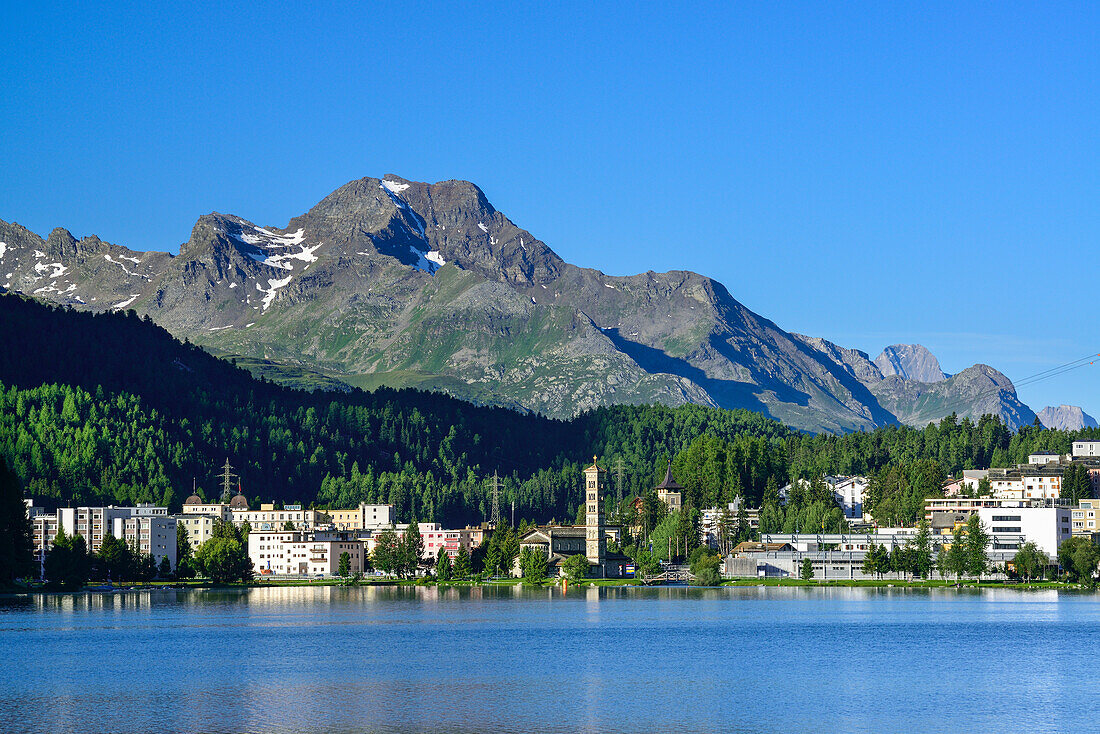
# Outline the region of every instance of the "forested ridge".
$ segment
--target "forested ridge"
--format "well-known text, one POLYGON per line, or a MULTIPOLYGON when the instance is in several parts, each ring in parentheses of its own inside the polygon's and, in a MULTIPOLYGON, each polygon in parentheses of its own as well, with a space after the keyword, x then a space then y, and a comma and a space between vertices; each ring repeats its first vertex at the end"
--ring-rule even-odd
POLYGON ((95 314, 52 307, 13 294, 0 299, 0 450, 30 495, 40 504, 153 502, 178 508, 196 478, 206 497, 216 494, 214 474, 227 455, 240 474, 244 493, 254 500, 296 501, 323 506, 353 506, 360 501, 394 503, 399 517, 458 524, 485 520, 489 495, 486 478, 498 471, 503 481, 505 506, 515 500, 517 518, 571 520, 581 497, 579 469, 595 455, 609 468, 622 460, 625 498, 654 486, 670 457, 691 504, 704 507, 740 494, 757 506, 768 490, 796 476, 893 472, 906 478, 878 500, 890 502, 929 490, 931 478, 970 468, 1016 463, 1034 450, 1067 451, 1075 435, 1100 436, 1100 431, 1064 432, 1027 427, 1014 434, 993 416, 976 421, 947 419, 922 430, 894 427, 843 436, 799 434, 757 413, 690 406, 612 406, 562 421, 467 403, 438 393, 385 389, 339 393, 297 391, 270 383, 175 338, 132 312, 95 314))

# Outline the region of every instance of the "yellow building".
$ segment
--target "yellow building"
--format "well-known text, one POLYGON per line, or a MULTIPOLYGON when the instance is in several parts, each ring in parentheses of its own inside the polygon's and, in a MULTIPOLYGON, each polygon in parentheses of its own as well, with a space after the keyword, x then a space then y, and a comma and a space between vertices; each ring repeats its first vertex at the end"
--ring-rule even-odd
POLYGON ((1100 532, 1100 499, 1081 499, 1077 508, 1073 508, 1071 514, 1071 531, 1073 536, 1093 536, 1100 532))
POLYGON ((669 461, 665 479, 656 488, 658 498, 666 505, 669 513, 678 512, 682 506, 682 493, 684 488, 676 482, 671 473, 671 461, 669 461))
POLYGON ((359 507, 352 509, 336 509, 323 511, 330 519, 331 524, 339 530, 358 530, 384 528, 394 523, 394 509, 392 505, 370 505, 366 503, 360 503, 359 507))
POLYGON ((193 550, 197 550, 202 544, 212 537, 214 525, 216 519, 215 515, 187 513, 185 508, 185 513, 176 517, 178 525, 184 528, 187 533, 189 543, 193 550))

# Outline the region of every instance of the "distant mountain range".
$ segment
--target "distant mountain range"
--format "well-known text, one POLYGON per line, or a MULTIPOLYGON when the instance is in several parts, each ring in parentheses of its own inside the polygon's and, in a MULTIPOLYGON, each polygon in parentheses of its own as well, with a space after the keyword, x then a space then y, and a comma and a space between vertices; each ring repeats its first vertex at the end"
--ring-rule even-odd
POLYGON ((872 361, 866 353, 787 331, 741 305, 718 281, 686 270, 618 277, 566 263, 546 245, 495 210, 478 187, 464 180, 424 184, 389 175, 349 182, 283 228, 258 226, 240 217, 215 213, 200 217, 178 254, 133 251, 92 236, 78 240, 65 229, 55 229, 45 239, 17 224, 0 221, 0 287, 80 309, 135 309, 173 333, 275 379, 306 386, 410 386, 443 391, 480 404, 498 404, 562 417, 610 403, 698 404, 760 411, 791 426, 809 431, 845 432, 896 423, 921 425, 953 412, 974 417, 995 412, 1013 427, 1034 422, 1035 414, 1019 400, 1009 378, 987 365, 976 365, 953 376, 944 375, 935 357, 921 345, 893 345, 872 361))

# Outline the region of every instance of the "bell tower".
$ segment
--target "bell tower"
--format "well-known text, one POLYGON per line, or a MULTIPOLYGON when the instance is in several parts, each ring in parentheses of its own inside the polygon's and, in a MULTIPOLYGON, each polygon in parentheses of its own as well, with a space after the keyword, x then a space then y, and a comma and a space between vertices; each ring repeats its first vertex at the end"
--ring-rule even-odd
POLYGON ((606 555, 606 542, 604 520, 603 496, 607 480, 607 471, 597 465, 595 455, 592 465, 584 470, 584 494, 586 506, 586 555, 590 565, 595 566, 591 571, 592 575, 603 578, 604 574, 606 555))

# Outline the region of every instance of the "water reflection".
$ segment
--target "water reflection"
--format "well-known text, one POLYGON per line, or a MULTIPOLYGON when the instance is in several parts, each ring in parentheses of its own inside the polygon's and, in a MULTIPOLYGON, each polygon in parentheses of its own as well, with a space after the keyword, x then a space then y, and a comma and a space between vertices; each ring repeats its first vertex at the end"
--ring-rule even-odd
POLYGON ((0 597, 0 717, 4 731, 479 731, 801 731, 1088 730, 1091 707, 1078 705, 1099 687, 1079 671, 1091 669, 1100 604, 1097 596, 1006 590, 728 587, 720 589, 604 587, 274 587, 257 589, 58 594, 0 597))

